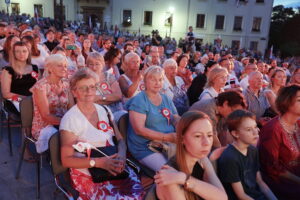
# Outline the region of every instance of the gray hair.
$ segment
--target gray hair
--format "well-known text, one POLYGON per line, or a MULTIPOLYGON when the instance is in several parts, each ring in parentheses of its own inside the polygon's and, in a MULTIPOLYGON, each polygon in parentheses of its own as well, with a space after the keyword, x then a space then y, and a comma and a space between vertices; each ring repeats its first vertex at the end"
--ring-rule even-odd
POLYGON ((177 63, 174 59, 170 58, 166 60, 165 61, 163 64, 163 68, 165 69, 170 66, 176 66, 176 69, 178 67, 177 63))
POLYGON ((78 70, 73 74, 73 75, 70 80, 70 86, 71 90, 74 90, 76 86, 77 82, 78 82, 84 79, 94 79, 97 83, 99 79, 99 78, 97 74, 88 68, 83 68, 78 70))
POLYGON ((87 66, 88 64, 89 63, 91 59, 97 60, 100 61, 104 66, 105 62, 103 56, 98 52, 90 52, 88 55, 86 62, 87 66))
POLYGON ((45 67, 47 71, 49 71, 49 67, 53 65, 54 64, 63 64, 67 65, 67 61, 66 57, 60 54, 51 54, 50 56, 46 57, 45 62, 45 67))
POLYGON ((155 65, 148 67, 144 72, 144 82, 146 82, 146 79, 150 76, 156 74, 161 74, 159 75, 164 76, 164 69, 159 66, 153 66, 155 65))

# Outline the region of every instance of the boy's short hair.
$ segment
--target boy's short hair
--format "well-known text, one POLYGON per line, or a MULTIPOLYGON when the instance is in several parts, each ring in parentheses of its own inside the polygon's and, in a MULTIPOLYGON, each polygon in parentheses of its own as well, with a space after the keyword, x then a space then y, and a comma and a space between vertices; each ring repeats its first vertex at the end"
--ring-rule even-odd
POLYGON ((246 110, 236 110, 229 114, 226 120, 226 122, 229 132, 231 132, 238 129, 242 122, 245 118, 250 118, 254 120, 256 120, 256 116, 253 113, 246 110))

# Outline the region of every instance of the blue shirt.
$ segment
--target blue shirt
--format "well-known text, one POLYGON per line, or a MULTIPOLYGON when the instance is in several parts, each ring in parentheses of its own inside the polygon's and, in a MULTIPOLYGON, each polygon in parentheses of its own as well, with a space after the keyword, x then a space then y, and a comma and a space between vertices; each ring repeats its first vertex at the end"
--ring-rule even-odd
MULTIPOLYGON (((125 106, 128 111, 134 111, 146 115, 145 127, 158 132, 165 133, 170 133, 175 132, 175 127, 171 123, 172 116, 177 113, 176 109, 172 101, 165 95, 161 93, 162 101, 159 106, 154 105, 149 99, 144 91, 143 91, 128 101, 125 106), (169 124, 167 118, 162 115, 161 110, 165 108, 169 109, 171 113, 171 118, 169 124)), ((127 138, 128 148, 131 153, 136 159, 140 160, 147 156, 151 155, 153 152, 148 149, 147 145, 150 141, 150 140, 136 134, 129 122, 127 133, 127 138)))

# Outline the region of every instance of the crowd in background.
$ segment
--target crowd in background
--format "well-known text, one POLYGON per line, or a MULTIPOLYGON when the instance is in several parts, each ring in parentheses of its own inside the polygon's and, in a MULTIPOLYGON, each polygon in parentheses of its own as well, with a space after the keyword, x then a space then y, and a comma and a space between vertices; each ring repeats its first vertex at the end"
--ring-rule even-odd
MULTIPOLYGON (((168 37, 162 38, 157 30, 148 35, 123 33, 117 27, 103 32, 89 32, 81 26, 71 23, 62 32, 55 28, 55 21, 48 19, 40 20, 40 25, 33 25, 29 15, 11 15, 10 19, 21 22, 14 24, 0 23, 1 71, 1 92, 4 99, 3 104, 6 110, 20 116, 19 102, 32 95, 34 111, 32 126, 32 136, 36 141, 37 152, 45 152, 48 148, 48 140, 53 134, 60 130, 62 164, 70 169, 70 173, 75 189, 79 191, 81 199, 142 199, 146 193, 136 172, 126 165, 126 148, 139 163, 158 173, 154 176, 155 183, 150 191, 154 191, 156 198, 163 199, 214 199, 287 199, 291 200, 299 198, 300 178, 300 57, 282 59, 278 57, 264 58, 261 52, 232 48, 223 45, 219 37, 214 44, 199 44, 191 26, 184 37, 178 41, 168 37), (91 158, 77 151, 74 146, 83 141, 97 147, 118 146, 117 152, 109 157, 91 158), (129 174, 126 178, 95 183, 87 169, 94 167, 103 168, 115 176, 125 171, 129 174), (129 116, 127 136, 125 141, 117 126, 118 121, 125 115, 129 116), (119 141, 114 143, 114 137, 119 141)), ((26 148, 26 161, 33 160, 30 150, 26 148)), ((2 20, 6 15, 1 12, 0 16, 2 20)))

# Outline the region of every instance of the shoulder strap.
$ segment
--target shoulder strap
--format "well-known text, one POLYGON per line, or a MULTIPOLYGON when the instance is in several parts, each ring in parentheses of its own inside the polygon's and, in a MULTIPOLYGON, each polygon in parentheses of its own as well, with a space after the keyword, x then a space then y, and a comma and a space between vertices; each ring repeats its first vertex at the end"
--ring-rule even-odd
MULTIPOLYGON (((115 134, 115 128, 113 123, 112 120, 110 112, 109 113, 108 109, 106 105, 101 105, 105 110, 107 114, 109 122, 109 124, 112 128, 115 134)), ((116 146, 118 143, 118 141, 114 133, 113 139, 112 137, 114 143, 115 143, 116 146)))

